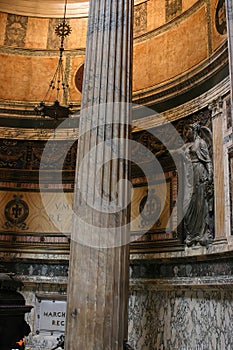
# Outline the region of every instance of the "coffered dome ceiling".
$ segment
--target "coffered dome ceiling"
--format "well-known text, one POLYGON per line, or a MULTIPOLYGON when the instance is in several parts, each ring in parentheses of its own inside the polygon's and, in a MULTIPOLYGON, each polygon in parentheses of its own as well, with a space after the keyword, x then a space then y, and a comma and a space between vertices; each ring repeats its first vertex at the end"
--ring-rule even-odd
MULTIPOLYGON (((3 12, 12 13, 26 16, 43 17, 62 17, 64 10, 64 5, 65 1, 63 0, 13 0, 15 1, 0 0, 0 11, 3 12)), ((67 17, 82 17, 88 15, 89 1, 79 0, 68 0, 67 9, 67 17)))
MULTIPOLYGON (((65 0, 16 0, 12 1, 4 0, 0 0, 0 12, 12 13, 26 16, 41 17, 46 17, 50 18, 55 17, 62 17, 64 12, 64 6, 65 0)), ((84 17, 88 16, 89 0, 67 0, 67 17, 84 17)), ((145 0, 134 0, 135 5, 144 1, 145 0)))

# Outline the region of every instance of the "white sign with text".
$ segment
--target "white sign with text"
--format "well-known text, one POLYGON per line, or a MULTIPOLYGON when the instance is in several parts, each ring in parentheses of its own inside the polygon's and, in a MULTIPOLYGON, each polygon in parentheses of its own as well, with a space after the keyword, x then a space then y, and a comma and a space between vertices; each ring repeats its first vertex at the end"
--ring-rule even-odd
POLYGON ((37 331, 40 332, 51 332, 49 333, 58 332, 65 332, 65 328, 66 306, 66 301, 48 300, 41 300, 38 302, 37 315, 37 331))

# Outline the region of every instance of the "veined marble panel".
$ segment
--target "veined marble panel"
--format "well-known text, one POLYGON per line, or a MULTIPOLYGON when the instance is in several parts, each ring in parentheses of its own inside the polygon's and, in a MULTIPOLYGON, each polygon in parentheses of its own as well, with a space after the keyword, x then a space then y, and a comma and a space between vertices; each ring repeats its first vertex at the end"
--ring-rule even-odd
POLYGON ((230 290, 218 290, 192 289, 188 290, 181 290, 175 289, 171 290, 143 291, 144 292, 133 291, 130 296, 129 305, 129 344, 136 350, 223 350, 231 350, 233 347, 233 340, 232 336, 233 328, 233 292, 230 290))

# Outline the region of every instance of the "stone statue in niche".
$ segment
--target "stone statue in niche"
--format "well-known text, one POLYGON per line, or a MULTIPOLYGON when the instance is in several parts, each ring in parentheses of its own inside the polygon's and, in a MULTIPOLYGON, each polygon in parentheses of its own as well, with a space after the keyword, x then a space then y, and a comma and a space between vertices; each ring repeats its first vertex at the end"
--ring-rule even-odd
POLYGON ((212 135, 210 129, 195 122, 194 124, 185 126, 184 131, 184 137, 186 142, 184 147, 185 155, 189 159, 193 174, 192 179, 189 178, 189 173, 188 168, 185 177, 186 182, 184 187, 185 195, 190 194, 189 198, 186 197, 187 205, 184 202, 184 208, 185 212, 184 219, 184 227, 186 234, 185 242, 187 246, 199 245, 207 246, 212 242, 213 238, 213 170, 211 157, 212 155, 212 135))

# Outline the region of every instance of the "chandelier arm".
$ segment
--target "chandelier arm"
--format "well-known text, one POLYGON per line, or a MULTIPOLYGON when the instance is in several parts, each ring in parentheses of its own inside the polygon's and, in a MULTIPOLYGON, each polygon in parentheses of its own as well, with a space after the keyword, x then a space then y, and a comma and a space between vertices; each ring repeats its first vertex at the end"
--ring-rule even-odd
POLYGON ((62 68, 63 62, 62 64, 62 60, 60 57, 58 65, 57 84, 57 86, 55 87, 57 91, 56 92, 56 99, 59 100, 60 86, 61 83, 63 79, 62 74, 62 68))
POLYGON ((63 19, 65 22, 66 16, 67 4, 67 0, 65 0, 64 13, 63 19))
POLYGON ((53 91, 55 88, 55 81, 56 83, 59 67, 59 62, 58 65, 54 74, 51 81, 50 82, 49 87, 47 91, 43 100, 44 102, 47 98, 49 93, 52 94, 51 88, 53 91))
POLYGON ((35 106, 34 110, 42 116, 47 116, 55 120, 67 118, 73 113, 72 109, 73 105, 72 103, 67 104, 70 95, 68 90, 69 86, 68 76, 64 68, 63 60, 64 44, 64 40, 66 36, 70 35, 72 30, 70 25, 66 22, 66 18, 67 0, 65 0, 64 10, 64 14, 62 22, 56 26, 55 30, 55 34, 60 38, 60 44, 59 51, 60 51, 58 63, 55 72, 51 81, 50 82, 49 87, 45 95, 44 100, 40 104, 35 106), (51 98, 52 100, 52 91, 54 90, 55 98, 56 98, 53 105, 46 105, 45 101, 51 98), (63 97, 63 103, 66 104, 62 106, 59 101, 60 95, 61 93, 63 97))
POLYGON ((64 68, 64 67, 63 63, 61 67, 62 82, 62 86, 63 92, 64 101, 67 105, 68 100, 69 90, 69 84, 67 75, 64 68))

